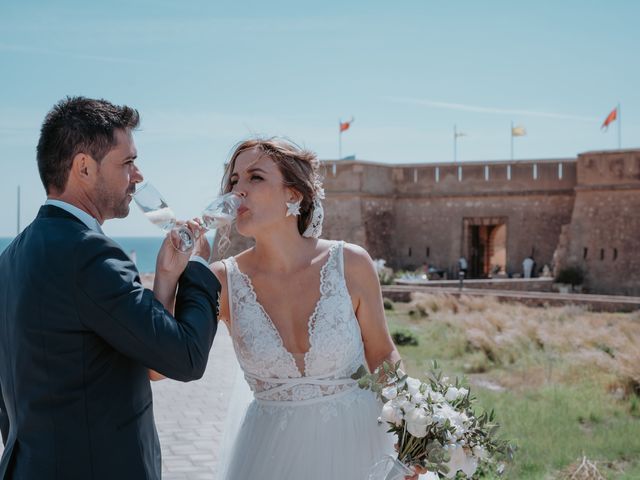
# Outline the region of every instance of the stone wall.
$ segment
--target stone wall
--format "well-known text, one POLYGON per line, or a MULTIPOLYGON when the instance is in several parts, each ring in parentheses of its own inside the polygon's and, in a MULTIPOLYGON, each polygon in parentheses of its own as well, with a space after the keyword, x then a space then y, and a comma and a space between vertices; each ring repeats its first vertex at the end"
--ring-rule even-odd
POLYGON ((507 272, 520 273, 522 260, 533 252, 538 266, 551 263, 562 225, 569 223, 573 206, 574 188, 576 179, 575 158, 533 161, 419 165, 383 165, 356 161, 324 162, 327 220, 324 227, 327 238, 338 238, 365 246, 373 258, 384 258, 392 268, 415 269, 426 263, 445 270, 451 275, 457 274, 457 259, 466 252, 464 222, 495 218, 503 219, 507 226, 507 272))
POLYGON ((573 265, 582 268, 586 274, 586 287, 592 292, 631 295, 640 296, 640 150, 623 150, 606 152, 590 152, 579 155, 577 164, 578 168, 575 203, 571 220, 567 233, 567 252, 562 261, 563 265, 573 265))

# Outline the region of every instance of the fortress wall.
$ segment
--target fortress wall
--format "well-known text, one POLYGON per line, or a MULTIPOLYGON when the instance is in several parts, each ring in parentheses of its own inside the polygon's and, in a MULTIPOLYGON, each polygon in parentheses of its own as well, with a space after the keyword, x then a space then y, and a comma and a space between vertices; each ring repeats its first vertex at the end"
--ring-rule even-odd
POLYGON ((419 196, 432 195, 474 195, 504 193, 512 192, 520 194, 524 191, 561 191, 572 190, 576 181, 576 159, 549 160, 509 162, 486 162, 455 164, 412 165, 406 166, 383 165, 356 161, 324 162, 325 182, 325 189, 337 192, 358 192, 362 194, 377 195, 419 196))
POLYGON ((580 155, 578 159, 578 183, 576 187, 576 197, 571 223, 568 230, 569 244, 567 258, 562 262, 566 265, 578 265, 586 272, 586 286, 592 292, 634 295, 640 295, 640 151, 634 150, 605 152, 589 152, 580 155))
POLYGON ((576 171, 576 159, 559 159, 510 162, 483 162, 458 164, 384 165, 355 161, 325 162, 325 189, 327 193, 325 232, 328 238, 340 238, 366 246, 373 258, 383 258, 394 268, 416 268, 426 263, 455 272, 458 257, 465 252, 463 222, 465 218, 496 217, 505 219, 507 226, 507 268, 510 273, 520 272, 522 260, 533 251, 539 267, 551 263, 562 225, 569 223, 572 209, 576 171), (355 198, 360 198, 362 202, 358 207, 355 198))
POLYGON ((533 251, 539 268, 551 262, 562 225, 570 221, 573 202, 572 195, 522 195, 505 197, 501 196, 463 197, 416 199, 397 199, 395 208, 396 228, 394 255, 388 260, 397 268, 415 268, 426 262, 455 274, 457 270, 457 259, 464 253, 463 246, 464 237, 463 222, 465 218, 484 218, 505 219, 507 226, 507 273, 521 272, 522 260, 533 251))

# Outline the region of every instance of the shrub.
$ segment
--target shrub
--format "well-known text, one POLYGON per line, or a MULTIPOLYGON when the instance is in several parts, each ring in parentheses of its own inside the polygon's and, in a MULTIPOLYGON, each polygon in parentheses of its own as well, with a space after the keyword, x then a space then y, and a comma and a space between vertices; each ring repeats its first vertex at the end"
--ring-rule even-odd
POLYGON ((389 285, 393 284, 394 277, 394 273, 392 269, 386 266, 386 261, 382 259, 377 259, 372 261, 373 262, 377 272, 380 284, 383 285, 389 285))
POLYGON ((584 282, 584 273, 580 267, 576 266, 569 266, 561 269, 558 273, 555 279, 557 283, 569 284, 573 286, 580 285, 584 282))
POLYGON ((396 345, 400 346, 404 346, 408 345, 413 346, 418 346, 418 340, 415 335, 411 332, 407 330, 395 330, 391 335, 393 340, 396 345))
POLYGON ((393 310, 394 308, 393 302, 389 299, 388 298, 384 298, 383 301, 385 311, 386 310, 393 310))

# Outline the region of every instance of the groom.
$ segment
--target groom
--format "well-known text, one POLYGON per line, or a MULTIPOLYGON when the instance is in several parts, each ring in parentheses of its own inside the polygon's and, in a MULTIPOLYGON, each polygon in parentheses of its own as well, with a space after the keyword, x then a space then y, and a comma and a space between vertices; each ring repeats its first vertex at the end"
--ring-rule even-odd
POLYGON ((38 169, 48 197, 34 221, 0 255, 0 428, 5 448, 0 464, 0 480, 156 480, 161 478, 160 448, 154 422, 148 368, 183 382, 202 377, 216 330, 216 305, 220 284, 208 268, 164 245, 158 259, 158 274, 180 279, 174 317, 142 286, 135 266, 117 244, 102 233, 101 225, 106 219, 126 217, 134 188, 143 178, 135 163, 136 151, 131 133, 139 124, 138 112, 126 106, 116 106, 106 101, 79 97, 62 99, 46 116, 37 149, 38 169))

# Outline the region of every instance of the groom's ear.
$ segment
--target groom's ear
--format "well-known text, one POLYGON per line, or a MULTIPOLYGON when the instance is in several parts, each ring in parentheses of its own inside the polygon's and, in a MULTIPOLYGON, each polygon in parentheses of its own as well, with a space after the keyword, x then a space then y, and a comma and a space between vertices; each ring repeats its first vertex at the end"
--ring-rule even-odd
POLYGON ((76 181, 82 183, 92 183, 98 168, 97 162, 89 155, 82 153, 77 153, 72 160, 72 166, 70 174, 70 181, 72 177, 76 181))

